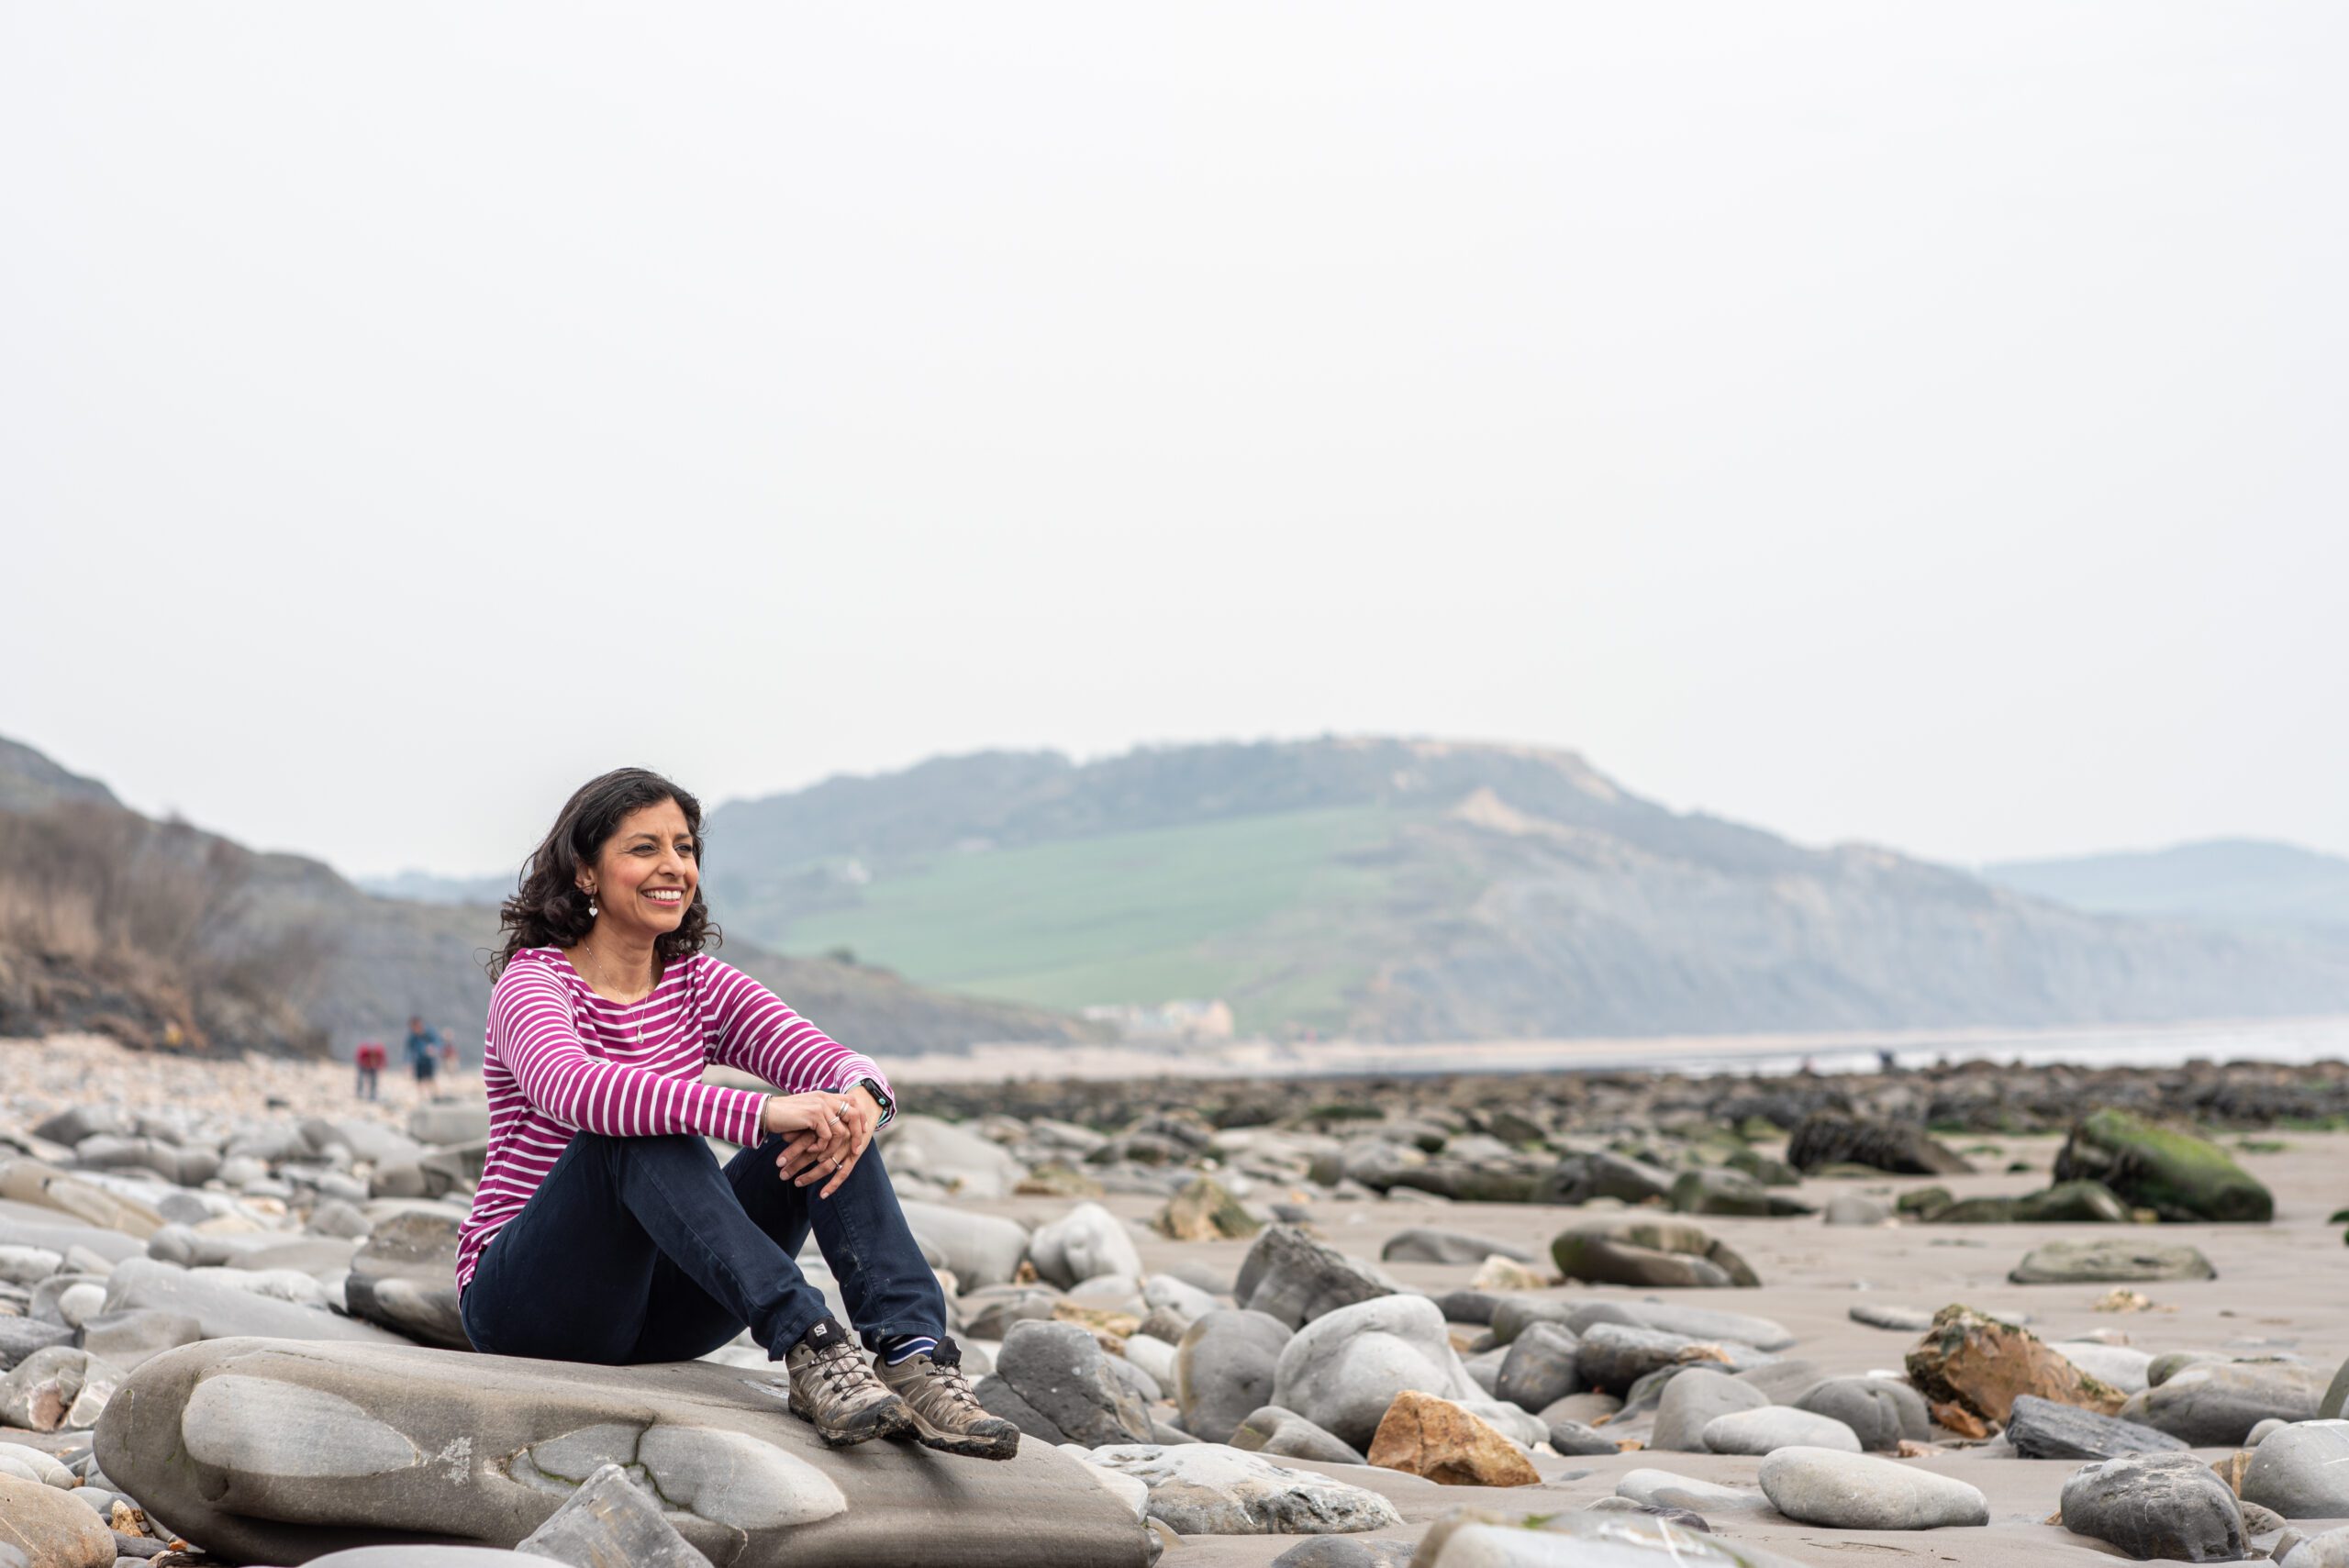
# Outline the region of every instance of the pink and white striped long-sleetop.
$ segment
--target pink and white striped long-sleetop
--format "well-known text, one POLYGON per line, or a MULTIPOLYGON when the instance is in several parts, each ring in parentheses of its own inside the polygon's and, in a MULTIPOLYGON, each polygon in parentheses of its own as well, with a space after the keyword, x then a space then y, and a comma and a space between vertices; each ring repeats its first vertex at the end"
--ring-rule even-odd
POLYGON ((876 1062, 835 1042, 749 975, 705 953, 671 963, 651 994, 636 1004, 618 1004, 599 996, 558 949, 521 951, 505 968, 491 998, 483 1073, 491 1118, 484 1171, 460 1235, 455 1276, 461 1292, 473 1277, 484 1247, 529 1201, 577 1130, 625 1137, 693 1133, 747 1146, 758 1141, 764 1095, 699 1083, 704 1068, 715 1062, 740 1068, 787 1093, 845 1089, 866 1077, 888 1084, 876 1062))

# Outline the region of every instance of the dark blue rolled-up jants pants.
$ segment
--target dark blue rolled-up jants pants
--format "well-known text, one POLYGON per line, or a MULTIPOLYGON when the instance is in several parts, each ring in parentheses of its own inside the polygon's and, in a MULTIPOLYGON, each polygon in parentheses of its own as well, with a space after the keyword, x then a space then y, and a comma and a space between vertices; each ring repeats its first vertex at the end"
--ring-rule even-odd
POLYGON ((746 1325, 773 1359, 780 1359, 829 1309, 793 1260, 811 1231, 837 1278, 852 1320, 870 1350, 907 1335, 942 1336, 946 1318, 941 1291, 905 1219, 875 1145, 866 1151, 831 1198, 785 1181, 776 1170, 780 1136, 741 1151, 721 1169, 707 1144, 692 1135, 620 1138, 577 1133, 525 1207, 494 1235, 462 1297, 462 1323, 474 1348, 490 1353, 613 1365, 696 1359, 733 1340, 746 1325))

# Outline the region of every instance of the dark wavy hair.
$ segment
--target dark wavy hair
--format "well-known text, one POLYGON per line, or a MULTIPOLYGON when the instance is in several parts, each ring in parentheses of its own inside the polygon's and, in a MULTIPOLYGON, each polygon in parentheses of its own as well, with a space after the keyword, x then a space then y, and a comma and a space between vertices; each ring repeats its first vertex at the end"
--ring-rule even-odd
MULTIPOLYGON (((563 806, 552 828, 523 866, 516 894, 500 906, 503 945, 487 962, 494 982, 518 952, 529 948, 573 946, 592 929, 588 898, 577 885, 580 868, 592 865, 628 815, 648 806, 674 801, 685 815, 698 854, 702 841, 702 810, 696 798, 661 775, 640 768, 622 768, 602 774, 580 787, 563 806)), ((662 970, 674 960, 701 951, 707 943, 723 939, 718 928, 710 921, 697 876, 694 898, 679 928, 656 939, 655 956, 662 970)))

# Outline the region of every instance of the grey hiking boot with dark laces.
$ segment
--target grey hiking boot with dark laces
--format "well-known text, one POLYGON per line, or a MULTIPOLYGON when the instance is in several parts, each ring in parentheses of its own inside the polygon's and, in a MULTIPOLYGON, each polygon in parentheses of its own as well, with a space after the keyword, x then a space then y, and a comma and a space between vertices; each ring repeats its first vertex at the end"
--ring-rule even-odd
POLYGON ((874 1370, 911 1412, 914 1431, 922 1444, 951 1454, 1007 1461, 1017 1454, 1021 1432, 1012 1421, 989 1414, 979 1403, 960 1365, 960 1349, 952 1339, 942 1339, 934 1351, 915 1354, 894 1365, 876 1361, 874 1370))
POLYGON ((906 1402, 878 1379, 841 1325, 828 1318, 816 1324, 785 1355, 791 1412, 812 1424, 827 1447, 841 1448, 915 1429, 916 1418, 906 1402))

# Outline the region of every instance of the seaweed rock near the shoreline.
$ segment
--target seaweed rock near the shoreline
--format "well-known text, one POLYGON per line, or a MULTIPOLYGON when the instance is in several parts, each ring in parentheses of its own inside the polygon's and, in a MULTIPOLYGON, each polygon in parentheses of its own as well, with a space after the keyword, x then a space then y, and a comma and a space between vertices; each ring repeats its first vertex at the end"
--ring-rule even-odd
POLYGON ((1605 1151, 1567 1156, 1560 1161, 1534 1189, 1533 1202, 1575 1207, 1603 1196, 1633 1205, 1664 1201, 1670 1192, 1674 1177, 1653 1166, 1605 1151))
POLYGON ((1264 1228, 1223 1186, 1208 1176, 1197 1176, 1173 1196, 1153 1221, 1154 1229, 1176 1240, 1208 1240, 1252 1238, 1264 1228))
POLYGON ((1621 1284, 1650 1288, 1758 1287, 1761 1282, 1750 1265, 1732 1250, 1695 1224, 1671 1219, 1608 1218, 1582 1222, 1559 1234, 1552 1242, 1553 1260, 1563 1275, 1587 1283, 1621 1284))
MULTIPOLYGON (((1668 1072, 1564 1073, 1541 1078, 1505 1073, 1368 1074, 1319 1081, 1320 1104, 1300 1108, 1294 1079, 1036 1078, 1008 1082, 925 1084, 920 1094, 925 1111, 974 1124, 996 1115, 1089 1129, 1130 1129, 1169 1110, 1189 1110, 1216 1129, 1298 1127, 1341 1140, 1389 1136, 1405 1121, 1494 1136, 1520 1153, 1531 1143, 1564 1151, 1562 1134, 1612 1135, 1622 1128, 1692 1118, 1716 1129, 1797 1129, 1809 1116, 1821 1112, 1909 1129, 2006 1135, 2065 1131, 2090 1106, 2215 1128, 2349 1125, 2349 1062, 2234 1062, 2137 1066, 1954 1061, 1920 1068, 1828 1075, 1720 1074, 1694 1077, 1668 1072)), ((1629 1160, 1563 1151, 1536 1201, 1577 1201, 1587 1195, 1661 1196, 1675 1173, 1629 1160), (1641 1179, 1642 1194, 1590 1190, 1553 1196, 1548 1190, 1595 1165, 1594 1175, 1641 1179)), ((892 1169, 908 1168, 893 1144, 892 1169)))
POLYGON ((1814 1172, 1830 1165, 1851 1163, 1897 1174, 1941 1175, 1971 1173, 1975 1167, 1963 1156, 1946 1147, 1920 1126, 1822 1111, 1807 1116, 1796 1128, 1789 1141, 1787 1160, 1798 1171, 1814 1172))
POLYGON ((1806 1216, 1817 1212, 1815 1207, 1786 1195, 1769 1191, 1751 1174, 1731 1169, 1709 1168, 1685 1171, 1675 1180, 1668 1195, 1668 1204, 1675 1212, 1716 1216, 1784 1218, 1806 1216))
POLYGON ((2124 1224, 2133 1219, 2130 1208, 2099 1182, 2076 1180, 2059 1183, 2039 1192, 2017 1195, 1980 1195, 1956 1200, 1944 1188, 1935 1187, 1902 1195, 1901 1207, 1929 1224, 2024 1223, 2031 1224, 2063 1223, 2124 1224))
POLYGON ((2124 1111, 2108 1108, 2094 1111, 2076 1123, 2053 1168, 2057 1182, 2084 1179, 2100 1182, 2131 1206, 2152 1209, 2165 1220, 2264 1223, 2273 1219, 2274 1203, 2269 1190, 2213 1143, 2177 1129, 2161 1126, 2124 1111))

